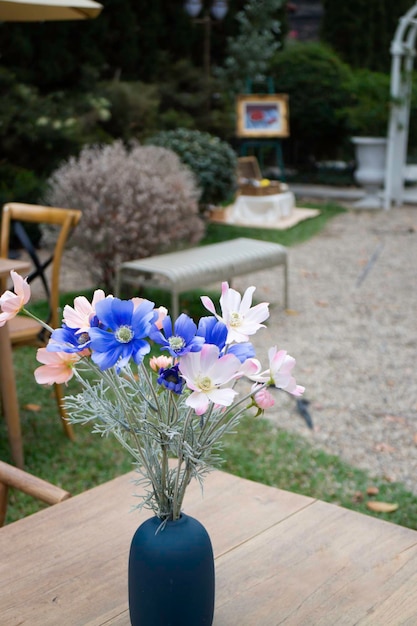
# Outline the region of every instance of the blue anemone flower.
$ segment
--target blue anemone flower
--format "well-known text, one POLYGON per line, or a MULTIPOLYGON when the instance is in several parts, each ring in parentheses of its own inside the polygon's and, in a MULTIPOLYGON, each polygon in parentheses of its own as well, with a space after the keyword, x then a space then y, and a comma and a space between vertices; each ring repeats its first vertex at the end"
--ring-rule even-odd
POLYGON ((157 379, 157 383, 165 387, 169 390, 179 395, 181 394, 185 383, 179 372, 179 365, 177 364, 173 366, 168 368, 161 368, 159 371, 159 375, 157 379))
POLYGON ((75 353, 80 352, 89 346, 91 341, 89 333, 85 332, 79 333, 77 329, 72 329, 63 324, 63 327, 54 330, 51 335, 51 340, 47 346, 47 350, 51 351, 71 353, 75 353))
POLYGON ((234 354, 238 358, 241 363, 243 363, 249 358, 255 357, 255 350, 253 346, 250 342, 243 342, 241 343, 229 345, 228 350, 227 349, 228 354, 234 354))
MULTIPOLYGON (((221 357, 225 354, 226 341, 228 333, 228 330, 225 324, 213 316, 208 316, 200 319, 197 334, 204 337, 205 343, 214 344, 219 348, 221 357)), ((227 348, 227 353, 233 353, 239 360, 242 364, 248 358, 255 357, 255 351, 253 345, 249 342, 241 342, 243 343, 229 345, 227 348)))
POLYGON ((162 321, 163 329, 163 333, 154 326, 150 333, 149 337, 162 346, 161 350, 168 350, 173 357, 178 357, 190 352, 199 352, 205 342, 203 337, 196 336, 197 327, 193 320, 185 314, 181 314, 177 319, 174 325, 174 330, 173 330, 170 316, 166 316, 162 321))
POLYGON ((126 301, 115 298, 107 298, 96 303, 96 313, 100 323, 100 327, 90 329, 92 356, 93 361, 103 370, 107 369, 115 365, 119 369, 128 363, 130 357, 138 364, 142 362, 143 358, 150 350, 150 345, 144 338, 148 336, 154 322, 159 315, 154 309, 154 303, 144 299, 136 309, 132 301, 126 301))
POLYGON ((198 326, 197 335, 204 337, 206 343, 216 345, 221 352, 225 346, 228 333, 228 330, 225 324, 213 316, 201 317, 198 326))

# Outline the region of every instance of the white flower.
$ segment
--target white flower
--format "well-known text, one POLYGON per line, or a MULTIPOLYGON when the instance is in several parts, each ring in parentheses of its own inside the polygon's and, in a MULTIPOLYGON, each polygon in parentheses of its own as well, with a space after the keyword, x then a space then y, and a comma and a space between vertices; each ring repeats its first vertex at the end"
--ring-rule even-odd
POLYGON ((256 288, 252 286, 247 289, 242 297, 239 292, 229 287, 228 282, 223 282, 220 303, 222 312, 222 316, 217 314, 212 300, 206 296, 201 297, 203 305, 221 321, 225 324, 228 330, 227 344, 234 342, 239 343, 248 341, 250 335, 255 334, 260 328, 265 326, 261 323, 269 317, 268 303, 260 303, 252 308, 252 296, 256 288))

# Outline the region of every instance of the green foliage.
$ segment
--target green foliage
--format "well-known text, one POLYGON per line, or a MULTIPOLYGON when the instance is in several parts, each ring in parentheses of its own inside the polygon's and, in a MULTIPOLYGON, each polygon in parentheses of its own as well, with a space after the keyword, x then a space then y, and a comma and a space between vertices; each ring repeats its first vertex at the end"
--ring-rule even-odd
POLYGON ((280 47, 280 22, 275 18, 283 5, 283 0, 248 0, 243 9, 235 16, 239 26, 238 34, 234 37, 228 37, 227 44, 226 57, 223 66, 217 69, 217 76, 221 79, 224 91, 236 94, 245 92, 248 80, 252 80, 257 82, 266 80, 269 70, 269 65, 275 51, 280 47))
POLYGON ((344 61, 357 68, 365 68, 375 71, 388 72, 391 64, 390 45, 400 18, 414 5, 413 0, 352 0, 341 2, 337 0, 323 0, 322 40, 331 45, 338 53, 344 61))
POLYGON ((175 152, 183 163, 189 167, 195 174, 202 192, 200 200, 201 205, 218 204, 229 199, 235 191, 236 185, 236 177, 237 157, 229 144, 208 133, 194 130, 179 129, 160 133, 148 139, 150 144, 167 148, 175 152))
POLYGON ((372 71, 365 69, 360 69, 352 72, 349 86, 350 92, 350 99, 351 105, 342 110, 347 115, 348 131, 352 136, 358 135, 365 136, 386 136, 390 109, 390 79, 389 75, 372 71))
MULTIPOLYGON (((0 32, 2 64, 18 74, 19 81, 39 85, 43 91, 71 88, 88 90, 96 80, 110 80, 117 77, 123 80, 139 80, 152 83, 169 74, 171 65, 182 58, 193 58, 201 68, 203 61, 204 26, 191 19, 184 9, 184 0, 102 0, 104 8, 97 20, 33 23, 0 23, 0 32)), ((224 54, 226 36, 234 34, 236 27, 234 15, 244 4, 243 0, 229 0, 229 11, 224 20, 213 25, 211 36, 211 55, 213 64, 220 62, 224 54)))
POLYGON ((44 189, 44 182, 40 179, 30 170, 18 167, 6 163, 0 165, 0 206, 10 201, 19 202, 36 203, 41 196, 44 189))
POLYGON ((29 170, 41 178, 46 176, 66 157, 77 152, 85 141, 102 139, 106 137, 99 124, 110 116, 109 103, 100 93, 70 92, 58 91, 43 95, 36 87, 18 82, 13 74, 4 68, 0 68, 0 142, 2 146, 2 156, 4 164, 11 164, 16 168, 29 170))
POLYGON ((107 133, 113 137, 127 140, 133 137, 141 138, 147 133, 157 130, 159 121, 158 114, 160 99, 156 86, 137 81, 112 81, 99 84, 109 103, 111 115, 108 121, 103 123, 103 127, 107 133))
POLYGON ((289 93, 290 138, 284 146, 291 162, 306 162, 312 155, 316 158, 336 158, 339 146, 346 140, 347 134, 346 117, 340 112, 349 103, 351 96, 349 85, 351 74, 349 69, 329 47, 318 43, 295 43, 275 55, 272 65, 272 74, 277 92, 289 93))

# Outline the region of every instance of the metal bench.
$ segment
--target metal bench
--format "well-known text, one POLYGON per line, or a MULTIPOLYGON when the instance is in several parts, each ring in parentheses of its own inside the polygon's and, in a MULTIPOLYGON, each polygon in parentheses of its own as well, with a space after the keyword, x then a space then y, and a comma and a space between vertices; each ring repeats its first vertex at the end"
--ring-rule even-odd
POLYGON ((171 292, 172 304, 171 312, 174 320, 179 316, 179 295, 187 290, 197 288, 208 284, 228 280, 231 285, 233 277, 246 274, 280 265, 284 272, 284 308, 289 307, 287 249, 279 244, 246 238, 239 238, 233 240, 135 260, 124 262, 117 269, 115 293, 120 296, 122 284, 126 283, 137 286, 150 286, 165 289, 171 292))

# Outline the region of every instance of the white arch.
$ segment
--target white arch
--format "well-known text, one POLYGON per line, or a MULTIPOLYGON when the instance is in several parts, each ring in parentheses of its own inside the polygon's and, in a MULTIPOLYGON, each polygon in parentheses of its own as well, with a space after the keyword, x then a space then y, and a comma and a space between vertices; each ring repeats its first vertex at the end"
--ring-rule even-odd
POLYGON ((391 106, 388 130, 387 156, 385 178, 385 193, 384 208, 388 210, 393 202, 397 206, 402 205, 404 186, 404 172, 406 163, 408 139, 413 66, 416 53, 415 44, 417 33, 417 3, 399 20, 399 24, 391 44, 391 53, 392 57, 391 74, 390 99, 391 106))

